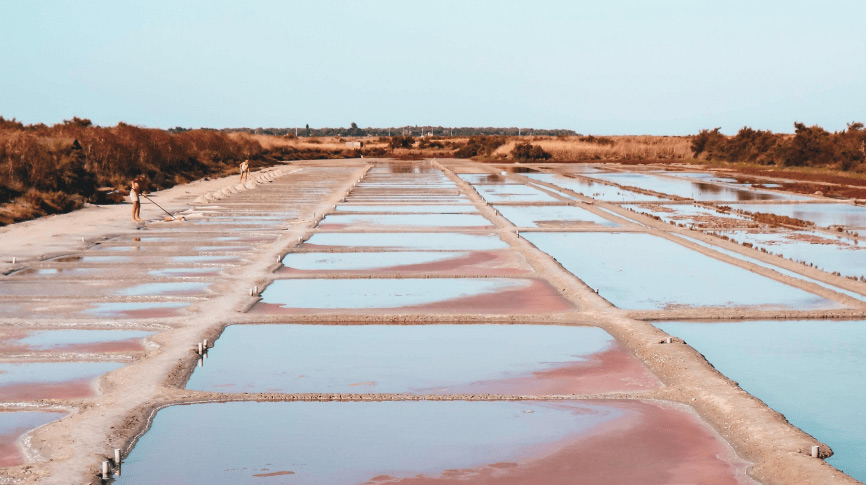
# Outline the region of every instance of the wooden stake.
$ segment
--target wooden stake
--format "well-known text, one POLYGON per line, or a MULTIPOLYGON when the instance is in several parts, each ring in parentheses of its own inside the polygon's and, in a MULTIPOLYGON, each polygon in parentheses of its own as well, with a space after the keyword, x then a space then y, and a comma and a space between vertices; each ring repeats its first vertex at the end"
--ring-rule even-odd
POLYGON ((819 448, 821 448, 817 445, 813 445, 811 449, 811 456, 814 458, 818 458, 819 456, 819 448))

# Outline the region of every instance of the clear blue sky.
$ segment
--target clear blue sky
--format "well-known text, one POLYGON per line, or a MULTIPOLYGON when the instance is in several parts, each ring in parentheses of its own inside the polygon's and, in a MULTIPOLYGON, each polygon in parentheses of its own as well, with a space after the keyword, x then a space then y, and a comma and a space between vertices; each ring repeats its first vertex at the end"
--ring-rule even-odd
POLYGON ((112 125, 120 121, 152 127, 240 127, 347 126, 352 120, 363 126, 435 125, 564 128, 594 134, 686 134, 717 125, 730 134, 743 126, 789 132, 795 120, 839 131, 850 121, 866 121, 866 0, 788 1, 619 0, 605 1, 297 1, 75 1, 1 0, 0 5, 0 115, 29 123, 54 123, 73 116, 88 117, 98 124, 112 125))

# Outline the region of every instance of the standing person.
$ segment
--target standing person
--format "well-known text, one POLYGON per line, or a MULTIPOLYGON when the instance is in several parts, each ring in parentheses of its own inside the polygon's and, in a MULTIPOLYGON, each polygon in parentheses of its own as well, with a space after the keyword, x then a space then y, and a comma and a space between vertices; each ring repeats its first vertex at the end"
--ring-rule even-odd
POLYGON ((248 176, 250 172, 249 161, 248 159, 246 160, 240 164, 240 182, 242 183, 246 181, 244 180, 248 180, 248 176))
POLYGON ((143 193, 143 182, 140 175, 132 180, 131 185, 130 194, 130 198, 133 204, 132 212, 133 220, 136 222, 141 222, 142 220, 140 217, 140 194, 143 193))

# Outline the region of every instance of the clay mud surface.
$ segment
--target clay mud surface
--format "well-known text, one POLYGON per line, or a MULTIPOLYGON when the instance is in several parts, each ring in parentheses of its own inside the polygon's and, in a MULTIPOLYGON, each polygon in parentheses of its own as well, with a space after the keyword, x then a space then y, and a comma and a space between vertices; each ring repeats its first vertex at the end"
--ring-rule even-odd
MULTIPOLYGON (((375 437, 369 423, 400 424, 387 405, 430 404, 432 424, 471 404, 515 405, 512 415, 539 416, 551 407, 586 408, 586 416, 611 416, 568 434, 553 419, 534 436, 516 433, 508 451, 463 462, 458 456, 422 466, 409 461, 363 469, 355 481, 373 483, 471 481, 477 483, 568 482, 573 479, 613 483, 858 483, 823 460, 840 451, 808 434, 714 368, 695 348, 655 327, 650 320, 815 319, 866 319, 865 284, 730 241, 703 231, 719 221, 665 220, 631 210, 637 202, 645 213, 656 204, 692 204, 687 193, 663 193, 688 177, 707 211, 743 204, 827 204, 821 197, 794 197, 772 188, 751 189, 725 180, 654 173, 653 166, 527 164, 519 169, 464 160, 408 161, 362 159, 293 162, 253 174, 244 186, 233 177, 191 183, 153 194, 154 200, 183 220, 167 222, 154 206, 142 206, 143 224, 129 221, 129 205, 98 207, 0 228, 0 365, 105 364, 104 370, 53 381, 42 376, 12 379, 8 372, 0 412, 13 425, 0 427, 0 476, 2 483, 101 483, 100 467, 119 448, 127 467, 122 476, 161 469, 153 444, 164 436, 163 417, 204 405, 229 421, 251 414, 234 405, 304 405, 312 421, 323 422, 334 405, 364 405, 369 418, 353 421, 347 443, 357 447, 375 437), (470 324, 596 327, 612 338, 611 345, 580 360, 548 362, 545 368, 486 378, 442 392, 423 386, 423 366, 407 378, 418 384, 384 393, 358 379, 349 391, 252 389, 238 392, 186 389, 191 375, 230 343, 226 327, 257 324, 338 326, 453 325, 455 341, 470 324), (528 241, 529 233, 651 234, 715 262, 713 268, 733 268, 813 296, 828 305, 786 308, 688 305, 645 309, 619 309, 559 261, 528 241), (28 343, 31 335, 52 331, 143 332, 134 339, 89 339, 68 337, 28 343), (442 206, 461 206, 459 213, 488 221, 482 226, 441 225, 442 206), (535 227, 516 227, 495 206, 520 207, 535 227), (328 299, 316 294, 297 300, 297 291, 348 285, 350 289, 328 299), (388 305, 370 307, 368 293, 394 281, 388 305), (436 258, 416 261, 384 256, 390 252, 438 252, 436 258), (292 282, 295 300, 266 301, 284 282, 292 282), (293 267, 291 255, 321 254, 319 266, 293 267), (454 286, 470 279, 495 290, 463 294, 454 286), (410 280, 435 282, 414 300, 410 280), (541 207, 579 207, 579 218, 541 207), (25 419, 24 412, 49 413, 51 420, 25 419), (369 221, 400 221, 410 216, 412 225, 374 224, 369 221), (321 226, 336 214, 361 216, 321 226), (645 171, 647 176, 598 176, 645 171), (352 213, 351 206, 383 209, 352 213)), ((409 433, 418 456, 430 456, 433 449, 457 449, 461 429, 430 426, 409 433)), ((288 465, 257 463, 230 473, 236 482, 298 481, 303 470, 288 465)), ((251 432, 250 443, 269 444, 254 433, 268 427, 246 427, 233 436, 206 442, 218 453, 236 453, 235 438, 251 432)), ((322 428, 311 435, 285 434, 290 442, 314 440, 331 450, 337 443, 322 428)), ((787 229, 751 219, 749 231, 787 229)), ((669 278, 676 278, 676 261, 664 262, 669 278)), ((806 229, 821 237, 832 233, 830 227, 806 229)), ((325 471, 342 470, 325 458, 325 471)), ((399 450, 400 440, 378 440, 399 450)), ((495 444, 481 443, 478 450, 494 450, 495 444)), ((202 429, 220 431, 208 421, 202 429)))

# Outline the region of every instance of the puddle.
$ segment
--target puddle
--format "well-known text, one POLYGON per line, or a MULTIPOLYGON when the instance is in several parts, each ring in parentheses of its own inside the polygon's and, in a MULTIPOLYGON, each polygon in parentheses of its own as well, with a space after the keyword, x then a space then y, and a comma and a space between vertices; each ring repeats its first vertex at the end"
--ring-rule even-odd
POLYGON ((472 213, 477 212, 475 206, 471 205, 373 205, 346 204, 337 206, 337 212, 365 212, 398 213, 417 213, 421 214, 428 213, 444 214, 465 213, 472 213))
POLYGON ((27 401, 45 399, 78 399, 93 395, 91 381, 99 376, 124 365, 116 362, 35 362, 33 363, 0 363, 0 395, 4 401, 9 402, 27 401))
POLYGON ((739 204, 731 208, 750 212, 775 214, 812 222, 819 227, 837 226, 860 227, 866 227, 866 207, 837 203, 829 203, 825 204, 739 204))
POLYGON ((122 289, 115 291, 115 294, 127 296, 163 296, 167 295, 182 296, 200 295, 204 293, 211 283, 191 282, 157 282, 155 283, 146 283, 122 289))
POLYGON ((533 187, 525 185, 479 185, 473 186, 481 196, 487 201, 491 203, 508 202, 561 202, 561 200, 554 197, 533 187))
POLYGON ((793 309, 804 310, 842 308, 843 305, 702 254, 665 239, 647 234, 633 233, 525 233, 521 235, 559 261, 562 265, 592 288, 600 290, 598 294, 620 308, 644 310, 698 307, 753 307, 759 309, 793 309))
POLYGON ((603 201, 618 202, 651 201, 661 201, 665 199, 654 196, 626 190, 620 188, 612 185, 553 174, 530 174, 526 176, 542 182, 550 183, 562 188, 567 189, 580 194, 584 196, 603 201))
POLYGON ((505 249, 510 247, 497 236, 492 234, 433 233, 315 233, 302 247, 312 248, 323 247, 402 249, 438 250, 486 250, 505 249))
POLYGON ((359 214, 353 215, 331 214, 326 216, 319 226, 324 229, 331 228, 392 227, 397 226, 420 227, 489 227, 493 224, 486 218, 478 214, 389 214, 373 215, 359 214))
POLYGON ((753 190, 721 184, 687 180, 644 173, 611 173, 607 174, 593 174, 593 178, 623 185, 665 194, 702 201, 742 201, 765 200, 808 200, 808 197, 782 193, 758 190, 753 190))
POLYGON ((557 293, 549 284, 542 280, 510 278, 407 278, 403 279, 300 279, 276 280, 266 288, 262 295, 262 301, 254 306, 252 311, 258 313, 294 313, 319 312, 338 309, 349 310, 374 309, 378 310, 427 311, 434 313, 539 313, 563 311, 572 309, 571 304, 557 293))
POLYGON ((206 366, 196 369, 187 385, 188 389, 219 392, 346 393, 488 394, 533 395, 590 393, 650 389, 658 386, 655 377, 603 330, 598 328, 530 325, 372 325, 234 325, 228 327, 210 352, 206 366))
POLYGON ((361 252, 337 253, 288 253, 281 262, 286 267, 279 269, 278 273, 307 274, 354 272, 361 274, 377 274, 400 273, 432 275, 438 273, 466 275, 510 275, 530 272, 531 269, 520 254, 510 251, 464 251, 458 252, 403 251, 399 252, 378 252, 374 254, 361 252))
POLYGON ((763 247, 768 253, 776 254, 788 259, 810 263, 822 270, 829 272, 839 272, 843 276, 852 276, 858 278, 866 275, 866 242, 838 239, 827 235, 801 231, 792 231, 772 233, 754 233, 746 231, 729 231, 721 233, 737 243, 746 242, 759 249, 763 247))
POLYGON ((20 465, 25 463, 25 457, 17 445, 18 438, 30 431, 52 421, 62 418, 66 414, 59 412, 21 411, 1 411, 0 416, 0 468, 20 465))
POLYGON ((0 329, 0 351, 20 353, 28 352, 89 353, 139 351, 144 350, 144 339, 154 333, 145 331, 111 330, 27 330, 7 327, 0 329))
POLYGON ((660 329, 683 339, 705 356, 716 369, 739 384, 742 388, 785 416, 791 423, 829 445, 835 453, 827 462, 861 481, 866 481, 866 440, 866 421, 863 417, 862 403, 866 401, 866 321, 745 321, 728 323, 666 322, 656 324, 660 329))
POLYGON ((213 403, 168 407, 158 412, 149 431, 141 438, 124 464, 123 474, 116 483, 270 483, 321 484, 344 483, 496 483, 750 483, 744 472, 746 465, 699 419, 679 406, 639 401, 590 400, 551 402, 528 401, 506 402, 299 402, 269 403, 247 402, 213 403), (612 456, 629 456, 629 466, 611 465, 612 456))
POLYGON ((516 206, 500 205, 495 208, 508 220, 518 227, 552 227, 575 226, 595 226, 618 227, 616 223, 584 209, 572 206, 516 206))
POLYGON ((84 310, 84 313, 93 317, 104 318, 158 318, 179 316, 183 314, 183 309, 191 304, 187 302, 108 302, 90 304, 88 309, 84 310))

